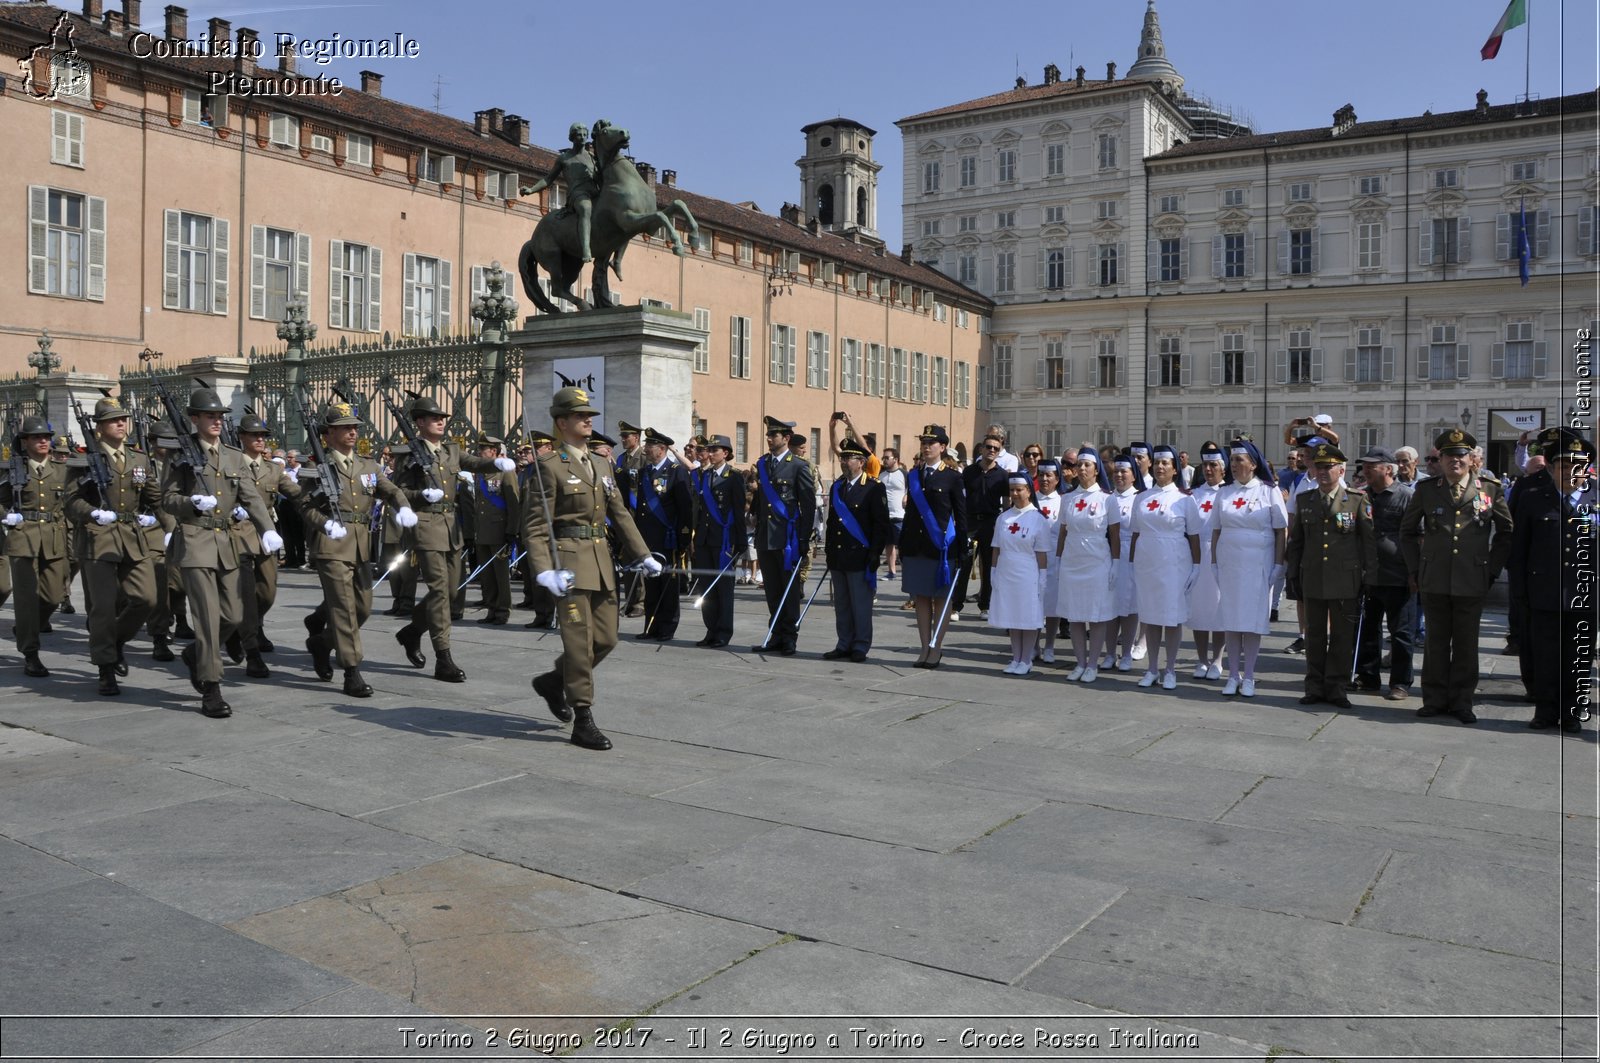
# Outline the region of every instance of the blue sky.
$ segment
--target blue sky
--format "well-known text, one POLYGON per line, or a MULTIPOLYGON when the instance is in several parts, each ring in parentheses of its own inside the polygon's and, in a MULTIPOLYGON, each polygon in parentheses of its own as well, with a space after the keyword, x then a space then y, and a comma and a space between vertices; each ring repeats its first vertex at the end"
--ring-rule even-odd
MULTIPOLYGON (((1047 62, 1103 79, 1108 60, 1125 72, 1135 58, 1146 0, 1016 0, 992 6, 965 0, 882 0, 784 5, 708 0, 672 5, 620 0, 590 6, 606 13, 594 30, 635 42, 618 59, 601 59, 581 19, 584 4, 526 0, 497 3, 278 4, 190 5, 191 37, 214 15, 271 35, 377 37, 405 33, 420 43, 419 58, 300 64, 301 73, 324 71, 355 85, 366 67, 384 74, 384 95, 432 108, 437 87, 442 112, 468 120, 477 109, 499 106, 530 119, 534 142, 559 148, 569 123, 605 117, 630 129, 635 157, 679 172, 682 186, 729 201, 753 200, 770 214, 799 195, 800 126, 841 113, 878 130, 874 153, 881 164, 879 218, 891 247, 899 247, 901 144, 894 121, 907 115, 1009 89, 1019 72, 1037 84, 1047 62)), ((1335 108, 1349 101, 1364 120, 1470 108, 1480 87, 1498 104, 1523 93, 1525 44, 1532 41, 1531 92, 1548 97, 1596 89, 1599 48, 1595 0, 1528 0, 1532 28, 1513 29, 1495 61, 1480 61, 1479 50, 1505 8, 1505 0, 1355 0, 1315 5, 1294 0, 1157 0, 1168 56, 1187 80, 1187 89, 1248 114, 1259 132, 1327 125, 1335 108)), ((145 28, 159 28, 161 6, 146 0, 145 28)))

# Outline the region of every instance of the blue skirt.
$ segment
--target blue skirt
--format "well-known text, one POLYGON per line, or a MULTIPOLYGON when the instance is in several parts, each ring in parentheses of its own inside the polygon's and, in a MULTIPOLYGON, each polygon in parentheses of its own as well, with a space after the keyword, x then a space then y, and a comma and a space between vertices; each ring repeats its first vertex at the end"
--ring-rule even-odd
MULTIPOLYGON (((941 581, 941 563, 937 558, 902 557, 902 588, 908 595, 943 599, 950 589, 950 582, 941 581)), ((953 557, 951 561, 952 576, 955 576, 956 563, 953 557)))

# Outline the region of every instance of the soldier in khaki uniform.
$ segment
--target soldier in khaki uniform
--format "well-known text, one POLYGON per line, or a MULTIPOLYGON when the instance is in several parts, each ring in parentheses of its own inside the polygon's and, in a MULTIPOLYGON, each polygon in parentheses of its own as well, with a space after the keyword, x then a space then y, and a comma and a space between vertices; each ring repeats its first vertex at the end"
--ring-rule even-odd
POLYGON ((76 475, 65 508, 70 519, 81 528, 81 562, 85 580, 91 660, 99 671, 99 693, 105 697, 120 694, 116 677, 128 674, 122 646, 135 636, 156 605, 157 575, 148 539, 148 529, 160 528, 156 515, 161 503, 159 473, 148 456, 126 442, 131 414, 109 398, 98 401, 94 409, 95 437, 87 445, 100 449, 112 481, 104 493, 87 472, 87 463, 70 471, 76 475))
MULTIPOLYGON (((173 600, 182 601, 178 569, 168 563, 167 544, 177 521, 163 509, 158 509, 156 526, 144 528, 147 549, 150 553, 156 580, 156 600, 148 619, 147 629, 153 641, 152 660, 159 662, 170 662, 177 660, 170 647, 173 629, 173 600)), ((171 428, 162 423, 151 427, 149 437, 152 452, 149 460, 159 486, 164 480, 171 453, 178 443, 171 428)))
POLYGON ((236 632, 243 618, 239 578, 239 550, 232 531, 234 507, 242 505, 260 533, 262 548, 270 553, 281 549, 282 542, 246 468, 243 453, 220 443, 223 418, 228 408, 213 389, 197 388, 191 394, 187 408, 205 464, 201 469, 170 463, 162 484, 163 508, 178 521, 169 548, 169 562, 179 567, 192 614, 196 640, 181 653, 192 683, 202 696, 202 714, 217 719, 233 713, 219 691, 223 668, 220 653, 225 640, 236 632))
POLYGON ((311 561, 321 583, 325 600, 304 622, 311 634, 306 643, 318 675, 325 682, 333 677, 330 651, 336 653, 344 672, 344 694, 360 698, 371 697, 372 690, 358 670, 364 658, 360 629, 372 612, 372 545, 367 526, 376 500, 387 502, 398 526, 409 530, 419 523, 403 492, 385 477, 379 464, 354 452, 361 420, 348 403, 336 402, 326 406, 319 421, 327 443, 326 457, 338 470, 338 497, 330 498, 329 477, 319 468, 317 489, 301 495, 300 501, 306 520, 311 561))
POLYGON ((1440 474, 1417 482, 1400 527, 1400 542, 1414 591, 1420 591, 1426 627, 1422 679, 1422 704, 1417 716, 1454 715, 1464 724, 1476 723, 1472 700, 1478 678, 1479 630, 1485 595, 1508 559, 1512 545, 1513 523, 1499 484, 1476 478, 1470 460, 1477 440, 1459 428, 1441 433, 1434 443, 1440 454, 1440 474))
MULTIPOLYGON (((512 605, 510 574, 510 555, 520 513, 517 474, 513 471, 497 471, 489 473, 478 472, 475 477, 474 519, 477 565, 486 565, 481 574, 484 604, 488 613, 479 623, 500 626, 508 622, 512 605)), ((504 446, 503 441, 494 436, 482 436, 477 443, 479 458, 490 460, 501 458, 504 446)))
POLYGON ((8 478, 0 479, 0 498, 7 511, 3 521, 8 528, 4 552, 9 561, 14 589, 15 637, 25 660, 24 673, 32 677, 45 677, 50 674, 39 658, 39 635, 48 629, 49 618, 63 598, 68 577, 67 532, 64 509, 67 486, 66 467, 49 459, 53 430, 48 422, 37 416, 25 416, 12 446, 23 453, 26 466, 25 483, 15 489, 8 478))
POLYGON ((587 749, 611 749, 611 743, 593 721, 594 668, 617 646, 618 610, 615 565, 607 537, 607 521, 631 560, 638 560, 648 576, 660 575, 663 566, 652 557, 639 534, 612 473, 604 461, 591 458, 587 445, 596 411, 583 388, 567 387, 555 393, 550 409, 561 444, 555 451, 540 458, 526 485, 523 535, 539 584, 561 599, 557 610, 564 648, 552 671, 533 678, 533 686, 559 721, 573 720, 572 742, 587 749))
POLYGON ((1370 502, 1363 491, 1343 485, 1346 458, 1336 446, 1326 443, 1314 447, 1312 458, 1317 489, 1299 494, 1295 513, 1290 518, 1286 563, 1293 594, 1305 614, 1306 667, 1305 692, 1299 704, 1308 705, 1325 702, 1339 708, 1351 708, 1346 691, 1353 669, 1360 597, 1364 579, 1377 570, 1376 538, 1370 502))
POLYGON ((483 459, 463 453, 454 443, 445 441, 447 415, 431 397, 416 397, 410 413, 423 443, 431 450, 433 461, 431 470, 415 464, 408 449, 398 455, 394 480, 405 493, 419 521, 409 534, 419 580, 428 584, 427 595, 417 604, 410 621, 395 634, 412 666, 421 668, 427 663, 419 648, 424 629, 430 634, 436 660, 434 678, 449 682, 463 682, 467 676, 452 660, 450 643, 451 601, 461 580, 462 533, 457 520, 457 494, 460 474, 514 471, 514 462, 506 458, 483 459))
MULTIPOLYGON (((278 554, 264 550, 259 534, 243 508, 236 506, 232 513, 234 520, 233 530, 240 558, 240 596, 244 611, 240 627, 228 644, 229 654, 237 661, 242 654, 247 660, 246 674, 253 678, 267 678, 271 674, 261 655, 274 649, 263 630, 265 617, 275 603, 278 571, 278 554)), ((288 477, 283 468, 269 459, 267 443, 272 430, 252 411, 248 411, 241 420, 238 431, 245 463, 245 474, 253 483, 276 527, 278 520, 276 502, 279 495, 293 499, 302 493, 297 482, 288 477)))

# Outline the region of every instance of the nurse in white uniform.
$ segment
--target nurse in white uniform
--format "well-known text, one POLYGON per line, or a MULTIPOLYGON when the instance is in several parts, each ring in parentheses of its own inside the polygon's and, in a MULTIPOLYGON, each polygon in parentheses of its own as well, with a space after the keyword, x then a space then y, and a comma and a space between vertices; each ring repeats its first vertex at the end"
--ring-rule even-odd
POLYGON ((1156 683, 1163 649, 1167 668, 1160 678, 1164 689, 1176 689, 1176 662, 1183 626, 1189 615, 1188 593, 1199 576, 1201 553, 1198 538, 1200 523, 1193 501, 1177 482, 1176 451, 1169 445, 1157 444, 1151 454, 1153 485, 1138 495, 1132 508, 1130 558, 1135 574, 1137 609, 1148 649, 1147 670, 1138 685, 1148 688, 1156 683))
POLYGON ((1039 462, 1036 473, 1038 482, 1034 503, 1049 525, 1046 536, 1049 546, 1042 598, 1044 614, 1044 628, 1042 646, 1036 653, 1036 659, 1043 663, 1055 663, 1054 649, 1058 631, 1060 615, 1058 604, 1060 560, 1054 552, 1059 530, 1061 499, 1059 488, 1061 468, 1057 458, 1047 457, 1039 462))
POLYGON ((1109 482, 1095 448, 1080 448, 1077 469, 1078 488, 1064 497, 1055 552, 1060 560, 1057 612, 1069 622, 1077 664, 1067 677, 1068 681, 1094 682, 1098 675, 1097 663, 1106 637, 1106 624, 1115 614, 1116 569, 1121 555, 1120 510, 1108 489, 1109 482))
POLYGON ((991 627, 1006 629, 1010 634, 1011 660, 1004 670, 1007 674, 1024 675, 1031 671, 1034 648, 1044 617, 1041 594, 1047 565, 1047 555, 1053 545, 1048 538, 1050 523, 1032 503, 1032 479, 1026 472, 1018 472, 1008 478, 1010 508, 1002 513, 995 523, 991 559, 991 595, 988 622, 991 627))
POLYGON ((1282 575, 1286 546, 1287 515, 1283 498, 1271 477, 1271 471, 1252 442, 1240 439, 1230 444, 1230 481, 1218 491, 1212 535, 1212 562, 1220 588, 1217 627, 1225 633, 1230 675, 1222 691, 1223 695, 1255 696, 1255 666, 1262 636, 1269 633, 1272 585, 1282 575))
POLYGON ((1215 522, 1217 494, 1224 480, 1227 460, 1220 447, 1209 439, 1201 448, 1197 482, 1190 493, 1200 521, 1199 540, 1201 551, 1200 574, 1191 591, 1189 624, 1193 630, 1197 660, 1193 675, 1197 679, 1216 680, 1220 678, 1224 636, 1217 626, 1219 599, 1219 589, 1211 560, 1211 532, 1215 522))

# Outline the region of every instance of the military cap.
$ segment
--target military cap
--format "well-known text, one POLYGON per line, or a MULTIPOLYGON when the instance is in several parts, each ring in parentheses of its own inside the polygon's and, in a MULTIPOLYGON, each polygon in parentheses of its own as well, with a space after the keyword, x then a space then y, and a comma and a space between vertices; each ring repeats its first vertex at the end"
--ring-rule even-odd
POLYGON ((858 457, 864 459, 870 456, 870 452, 864 444, 852 438, 847 438, 839 443, 838 450, 841 458, 850 457, 858 457))
POLYGON ((934 441, 948 446, 949 438, 944 426, 936 424, 929 424, 924 426, 918 436, 919 440, 924 442, 934 441))
POLYGON ((598 445, 614 447, 618 445, 617 441, 599 431, 592 431, 587 443, 591 447, 598 445))
POLYGON ((1453 428, 1440 433, 1436 438, 1434 445, 1442 455, 1449 453, 1469 453, 1477 444, 1476 439, 1469 433, 1459 428, 1453 428))
POLYGON ((35 415, 28 415, 23 418, 16 435, 19 440, 23 437, 44 435, 53 437, 54 433, 52 425, 42 417, 35 415))
POLYGON ((1540 452, 1549 460, 1563 459, 1579 461, 1587 463, 1595 459, 1596 447, 1571 428, 1556 426, 1543 430, 1536 439, 1540 452))
POLYGON ((720 448, 726 451, 731 455, 734 449, 729 436, 719 434, 709 436, 704 446, 708 449, 720 448))
MULTIPOLYGON (((541 430, 533 430, 528 432, 525 445, 530 445, 536 448, 545 445, 554 445, 556 441, 553 436, 541 430)), ((594 433, 596 436, 600 433, 594 433)))
POLYGON ((95 423, 127 418, 131 416, 131 412, 124 408, 114 399, 108 397, 97 400, 94 410, 93 419, 95 423))
POLYGON ((247 410, 238 425, 237 431, 242 434, 248 433, 255 434, 270 435, 272 430, 253 410, 247 410))
POLYGON ((553 418, 572 415, 583 415, 594 416, 600 413, 591 403, 587 390, 573 386, 560 389, 553 397, 549 412, 553 418))
POLYGON ((150 429, 149 437, 153 445, 171 448, 176 447, 179 442, 179 438, 172 426, 164 422, 159 422, 150 429))
POLYGON ((644 434, 644 442, 648 444, 657 444, 666 447, 670 447, 674 445, 674 439, 659 432, 652 427, 646 427, 644 434))
POLYGON ((1313 463, 1319 465, 1337 465, 1346 463, 1346 457, 1338 447, 1328 443, 1321 443, 1315 449, 1312 456, 1313 463))
POLYGON ((412 400, 410 404, 409 413, 413 418, 424 415, 433 416, 448 416, 445 412, 431 396, 418 395, 412 392, 412 400))
POLYGON ((1383 446, 1373 446, 1360 459, 1362 463, 1385 464, 1397 464, 1397 458, 1393 451, 1383 446))
POLYGON ((796 422, 784 421, 772 416, 768 415, 763 418, 766 436, 781 433, 788 434, 796 426, 796 422))
POLYGON ((618 420, 618 430, 620 434, 639 434, 643 433, 644 429, 625 420, 618 420))
POLYGON ((67 454, 73 452, 73 448, 69 440, 65 435, 57 436, 53 439, 51 449, 53 453, 67 454))
POLYGON ((208 412, 213 413, 226 413, 230 410, 214 389, 199 386, 192 391, 188 401, 187 412, 192 413, 208 412))
POLYGON ((492 447, 504 449, 505 445, 504 441, 500 438, 486 433, 481 433, 474 445, 477 448, 492 447))
POLYGON ((351 404, 343 401, 333 401, 325 405, 322 412, 321 423, 324 428, 340 426, 360 425, 362 422, 351 404))

